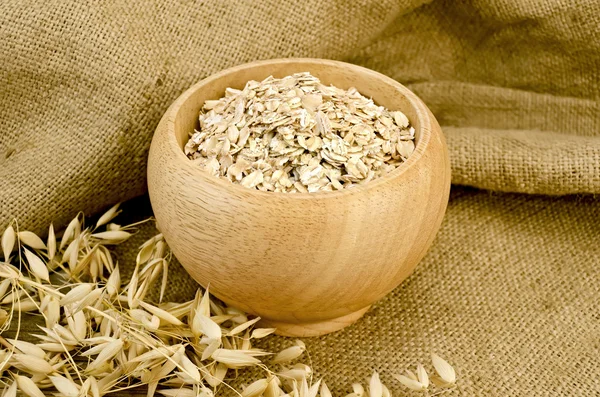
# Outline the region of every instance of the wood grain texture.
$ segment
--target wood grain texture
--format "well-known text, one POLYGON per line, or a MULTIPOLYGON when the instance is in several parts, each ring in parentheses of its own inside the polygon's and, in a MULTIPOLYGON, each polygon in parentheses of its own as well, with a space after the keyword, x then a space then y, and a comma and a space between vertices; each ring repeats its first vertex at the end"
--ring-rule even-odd
POLYGON ((422 101, 395 80, 362 67, 335 61, 312 59, 283 59, 256 62, 229 69, 203 80, 181 95, 166 112, 156 130, 150 150, 148 166, 148 185, 151 202, 159 227, 176 256, 192 277, 225 302, 262 317, 265 323, 279 328, 279 334, 294 336, 313 336, 335 331, 357 320, 371 304, 381 298, 408 277, 430 246, 439 228, 447 205, 450 185, 450 167, 445 141, 438 123, 422 101), (346 191, 290 194, 251 190, 204 173, 185 156, 182 147, 197 124, 198 114, 205 100, 220 98, 227 87, 242 88, 249 79, 261 80, 270 75, 281 77, 306 70, 325 82, 346 89, 353 86, 380 105, 405 112, 416 131, 416 150, 406 163, 386 176, 346 191))

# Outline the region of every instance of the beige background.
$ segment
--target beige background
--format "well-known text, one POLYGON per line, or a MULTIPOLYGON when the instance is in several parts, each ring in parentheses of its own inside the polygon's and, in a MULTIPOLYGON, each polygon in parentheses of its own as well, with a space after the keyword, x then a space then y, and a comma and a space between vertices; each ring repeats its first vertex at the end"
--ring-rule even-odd
MULTIPOLYGON (((600 204, 593 194, 600 193, 600 1, 484 0, 454 1, 232 1, 131 1, 91 2, 4 0, 0 7, 0 229, 16 216, 25 227, 40 231, 51 221, 60 226, 82 209, 89 215, 115 202, 132 198, 145 192, 145 163, 152 132, 169 103, 194 82, 226 67, 256 59, 295 56, 319 57, 346 60, 378 70, 408 85, 429 104, 447 134, 455 183, 489 190, 455 187, 444 225, 434 246, 415 274, 354 326, 338 334, 307 341, 316 372, 325 375, 337 392, 349 392, 348 384, 379 368, 389 382, 389 373, 426 358, 429 349, 438 352, 457 367, 460 388, 452 393, 465 396, 600 395, 599 229, 600 204), (533 194, 499 194, 490 190, 533 194), (542 196, 580 194, 558 198, 542 196)), ((394 393, 405 395, 392 382, 394 393)), ((273 346, 290 342, 274 339, 273 346)))

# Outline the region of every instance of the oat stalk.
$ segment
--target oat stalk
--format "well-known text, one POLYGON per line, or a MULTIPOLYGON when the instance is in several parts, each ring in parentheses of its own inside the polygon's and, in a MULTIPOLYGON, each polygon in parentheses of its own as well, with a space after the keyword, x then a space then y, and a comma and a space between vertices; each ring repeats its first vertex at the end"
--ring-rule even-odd
MULTIPOLYGON (((110 222, 119 214, 119 206, 113 206, 91 227, 86 227, 84 217, 80 213, 70 222, 59 241, 50 225, 47 243, 31 232, 19 230, 15 221, 2 233, 1 244, 5 261, 0 263, 0 334, 16 320, 16 334, 13 340, 0 337, 0 370, 10 374, 10 378, 0 380, 4 385, 3 395, 12 396, 18 389, 26 395, 37 397, 54 391, 66 396, 100 396, 145 386, 149 395, 210 397, 227 388, 244 397, 277 397, 287 395, 298 397, 330 397, 331 393, 323 380, 312 381, 312 367, 296 361, 304 357, 310 360, 304 343, 300 340, 275 354, 253 347, 253 340, 267 337, 276 330, 269 328, 257 328, 258 318, 254 318, 213 298, 207 290, 199 288, 194 299, 184 302, 163 302, 171 254, 161 233, 142 244, 136 259, 134 274, 128 282, 122 282, 119 269, 109 248, 130 238, 140 223, 123 226, 110 222), (20 340, 23 312, 41 315, 40 332, 28 336, 38 340, 33 343, 20 340), (225 381, 236 376, 248 367, 258 367, 265 375, 237 391, 225 381), (154 294, 159 296, 158 301, 151 301, 154 294)), ((389 397, 389 391, 374 372, 366 392, 362 386, 355 386, 355 397, 389 397)), ((433 355, 433 363, 440 377, 431 380, 453 387, 456 377, 454 370, 445 360, 433 355)), ((419 366, 414 381, 423 386, 429 386, 429 379, 423 367, 419 366)))

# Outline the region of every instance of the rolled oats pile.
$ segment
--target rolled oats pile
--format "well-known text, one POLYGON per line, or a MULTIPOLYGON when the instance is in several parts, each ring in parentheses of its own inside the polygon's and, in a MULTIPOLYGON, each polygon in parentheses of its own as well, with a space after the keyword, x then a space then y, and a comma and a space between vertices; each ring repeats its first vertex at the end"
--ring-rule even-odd
POLYGON ((304 72, 278 79, 269 77, 261 82, 249 81, 243 90, 228 88, 224 98, 206 101, 199 117, 200 129, 193 133, 184 149, 187 156, 212 175, 258 190, 290 193, 340 190, 368 182, 384 175, 402 164, 415 151, 414 129, 401 111, 389 111, 363 96, 354 87, 347 90, 321 84, 318 78, 304 72))

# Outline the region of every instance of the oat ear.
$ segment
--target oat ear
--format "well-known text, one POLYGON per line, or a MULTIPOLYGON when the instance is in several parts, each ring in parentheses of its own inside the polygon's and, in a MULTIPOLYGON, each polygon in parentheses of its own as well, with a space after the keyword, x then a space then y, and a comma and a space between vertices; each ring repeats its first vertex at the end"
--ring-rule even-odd
MULTIPOLYGON (((320 380, 312 383, 312 368, 302 363, 286 364, 301 357, 308 347, 300 338, 274 356, 272 363, 288 365, 275 374, 261 361, 270 353, 252 346, 251 339, 263 338, 274 332, 274 328, 254 328, 259 318, 248 319, 248 315, 211 297, 208 290, 199 289, 194 300, 186 302, 171 302, 155 305, 145 300, 146 293, 163 272, 163 284, 168 270, 163 267, 169 253, 161 234, 141 245, 131 281, 122 289, 120 270, 105 245, 121 243, 126 233, 131 234, 132 226, 110 226, 106 232, 95 233, 93 228, 83 228, 78 216, 71 223, 58 249, 51 225, 47 247, 48 258, 56 250, 51 269, 58 274, 50 280, 47 266, 39 255, 44 255, 39 241, 26 233, 3 232, 2 251, 10 255, 18 238, 24 238, 23 257, 7 258, 19 262, 20 270, 8 263, 1 263, 0 268, 5 280, 0 281, 0 305, 8 305, 22 311, 36 311, 43 315, 46 326, 41 326, 38 344, 12 339, 0 341, 9 350, 0 350, 0 361, 20 372, 3 391, 3 396, 15 396, 19 388, 24 395, 39 397, 52 385, 63 396, 89 395, 96 397, 113 392, 127 381, 130 388, 147 383, 149 395, 156 393, 168 396, 214 397, 213 392, 201 382, 216 388, 225 381, 229 368, 237 370, 246 367, 260 367, 271 375, 253 382, 240 393, 248 397, 278 397, 285 395, 300 397, 332 397, 326 384, 320 380)), ((375 371, 369 380, 368 394, 361 384, 354 383, 352 397, 390 397, 390 392, 375 371)), ((415 375, 408 371, 409 376, 397 376, 399 380, 413 390, 425 390, 430 379, 420 364, 415 375)), ((449 380, 448 371, 441 361, 433 357, 435 369, 449 380)), ((14 314, 0 308, 0 323, 13 318, 14 314)))

